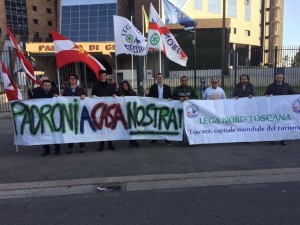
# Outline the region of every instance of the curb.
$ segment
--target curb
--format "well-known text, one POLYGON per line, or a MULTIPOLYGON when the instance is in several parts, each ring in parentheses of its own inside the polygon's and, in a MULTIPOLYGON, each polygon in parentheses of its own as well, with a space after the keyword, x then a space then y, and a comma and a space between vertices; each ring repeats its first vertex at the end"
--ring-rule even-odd
POLYGON ((0 119, 11 119, 12 117, 12 116, 11 112, 1 112, 0 115, 0 119))
POLYGON ((148 190, 172 188, 183 188, 224 185, 236 185, 264 183, 295 182, 300 181, 300 168, 281 168, 279 169, 264 169, 258 170, 236 171, 205 172, 181 174, 169 174, 147 175, 113 177, 91 178, 68 180, 48 181, 34 182, 16 183, 0 184, 0 199, 23 198, 30 197, 51 196, 77 194, 90 193, 95 193, 97 189, 103 192, 113 190, 131 191, 148 190))

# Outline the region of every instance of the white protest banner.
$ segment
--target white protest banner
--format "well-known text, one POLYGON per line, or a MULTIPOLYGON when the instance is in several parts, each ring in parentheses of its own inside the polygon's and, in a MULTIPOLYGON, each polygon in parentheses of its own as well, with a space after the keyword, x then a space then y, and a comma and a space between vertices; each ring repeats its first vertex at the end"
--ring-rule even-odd
POLYGON ((36 145, 58 143, 67 143, 88 142, 114 140, 149 139, 160 139, 178 141, 182 141, 183 129, 183 110, 181 101, 171 101, 153 98, 132 96, 134 97, 106 97, 86 98, 80 101, 79 97, 58 97, 42 99, 36 99, 13 102, 11 105, 15 129, 14 139, 14 143, 18 145, 36 145))
POLYGON ((184 111, 184 117, 185 129, 190 145, 198 144, 219 143, 242 142, 269 141, 295 139, 300 139, 300 95, 286 95, 284 96, 278 96, 246 98, 219 100, 193 100, 185 101, 183 105, 184 111))

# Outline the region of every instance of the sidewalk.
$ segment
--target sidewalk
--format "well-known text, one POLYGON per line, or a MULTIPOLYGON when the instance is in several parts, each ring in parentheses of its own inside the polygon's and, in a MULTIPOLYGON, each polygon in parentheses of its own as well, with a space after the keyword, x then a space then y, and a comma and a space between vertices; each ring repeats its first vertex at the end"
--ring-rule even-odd
POLYGON ((143 177, 175 175, 179 174, 183 177, 187 174, 195 174, 212 172, 219 173, 223 171, 230 171, 228 172, 240 171, 289 168, 297 170, 300 166, 300 161, 299 140, 288 141, 288 146, 282 146, 278 144, 272 146, 268 142, 247 143, 215 144, 211 145, 180 146, 174 141, 171 146, 166 145, 164 141, 160 141, 152 147, 147 140, 139 141, 141 148, 128 148, 128 141, 115 141, 116 151, 112 151, 106 150, 102 152, 97 152, 98 143, 86 143, 86 153, 80 154, 76 151, 79 149, 78 145, 74 145, 74 153, 67 155, 67 145, 61 145, 62 155, 58 156, 54 155, 53 149, 48 157, 40 157, 42 150, 41 146, 18 146, 18 153, 13 143, 13 127, 12 120, 8 118, 2 118, 0 121, 0 139, 2 146, 0 152, 0 166, 1 176, 0 181, 1 187, 8 186, 12 183, 60 181, 64 180, 72 183, 72 180, 95 180, 108 179, 111 177, 125 178, 138 176, 141 180, 143 177))

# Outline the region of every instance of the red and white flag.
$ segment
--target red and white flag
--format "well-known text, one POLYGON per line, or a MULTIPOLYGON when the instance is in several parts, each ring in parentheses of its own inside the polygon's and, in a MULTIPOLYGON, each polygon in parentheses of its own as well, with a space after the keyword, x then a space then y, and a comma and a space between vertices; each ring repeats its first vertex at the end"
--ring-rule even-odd
POLYGON ((94 71, 95 74, 98 79, 98 74, 100 70, 106 70, 105 67, 79 45, 76 44, 70 40, 53 30, 51 30, 53 42, 54 42, 54 49, 55 51, 57 68, 59 69, 67 64, 78 62, 81 62, 86 63, 89 68, 94 71))
POLYGON ((7 26, 7 25, 4 21, 4 25, 6 29, 6 30, 14 48, 18 57, 21 62, 23 68, 25 72, 25 73, 28 77, 30 79, 34 82, 39 85, 41 85, 41 82, 37 80, 35 75, 34 72, 33 66, 31 64, 25 56, 21 50, 15 39, 13 35, 7 26))
POLYGON ((4 85, 5 92, 7 97, 8 101, 21 100, 22 100, 22 96, 19 89, 15 83, 14 83, 12 79, 9 75, 7 70, 3 62, 1 60, 1 74, 4 85))
POLYGON ((180 65, 185 66, 187 62, 188 58, 187 56, 181 48, 172 34, 169 30, 165 25, 155 9, 151 2, 150 6, 149 21, 149 29, 148 33, 147 44, 148 48, 152 48, 164 51, 165 55, 171 60, 180 65))

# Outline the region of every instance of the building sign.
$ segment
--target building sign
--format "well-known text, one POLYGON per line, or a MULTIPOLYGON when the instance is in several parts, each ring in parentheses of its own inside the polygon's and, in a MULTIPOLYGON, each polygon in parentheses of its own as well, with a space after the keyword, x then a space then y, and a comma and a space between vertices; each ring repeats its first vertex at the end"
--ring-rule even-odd
MULTIPOLYGON (((113 52, 115 52, 115 47, 114 42, 106 42, 102 43, 98 42, 77 42, 79 43, 75 43, 80 46, 87 51, 91 53, 94 52, 101 52, 104 54, 109 54, 113 52)), ((54 51, 54 44, 50 42, 46 42, 42 43, 27 43, 26 45, 26 49, 28 52, 35 53, 53 53, 54 51)))

